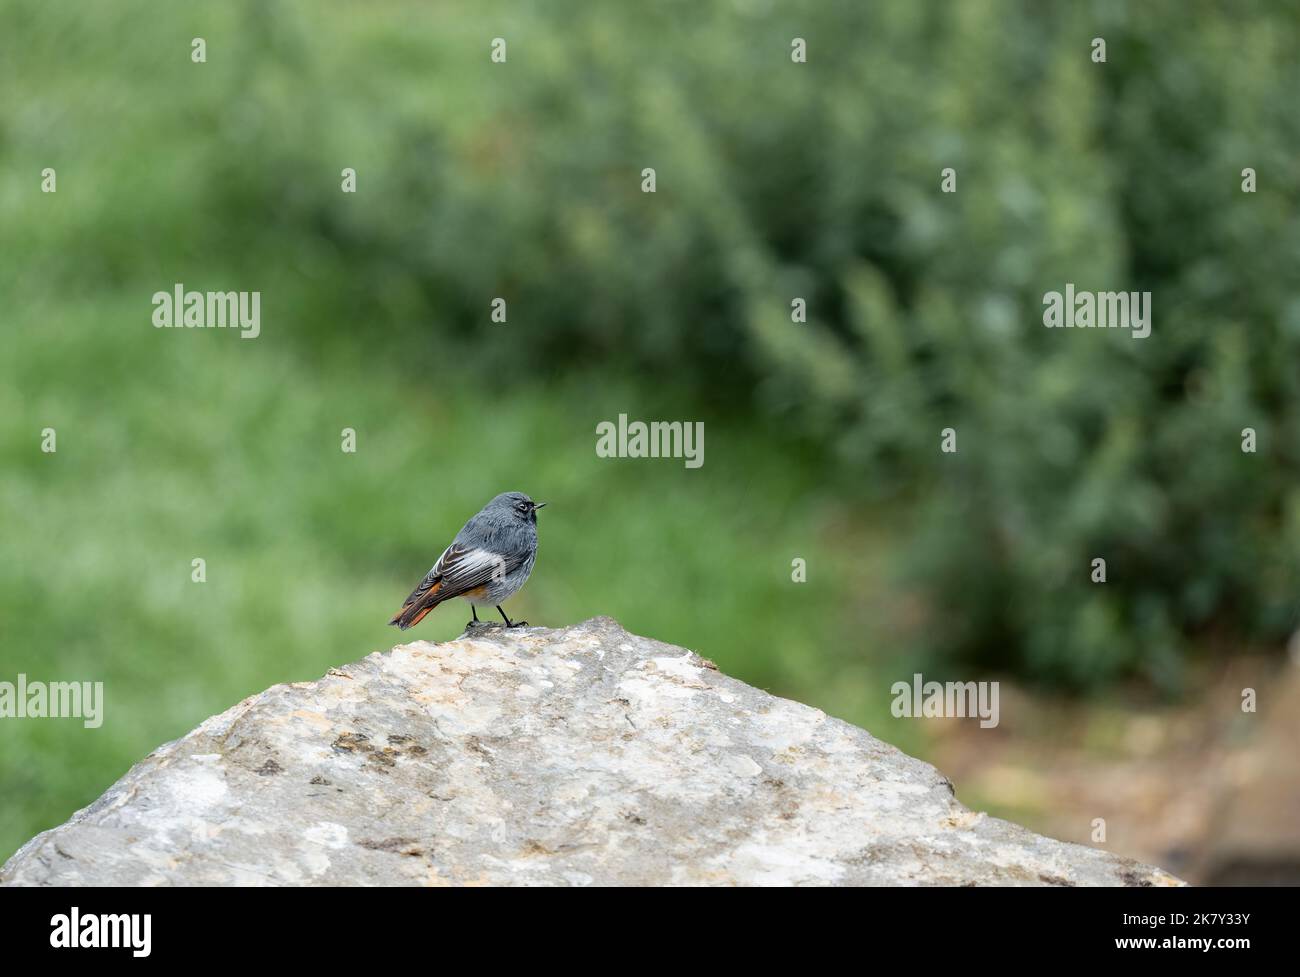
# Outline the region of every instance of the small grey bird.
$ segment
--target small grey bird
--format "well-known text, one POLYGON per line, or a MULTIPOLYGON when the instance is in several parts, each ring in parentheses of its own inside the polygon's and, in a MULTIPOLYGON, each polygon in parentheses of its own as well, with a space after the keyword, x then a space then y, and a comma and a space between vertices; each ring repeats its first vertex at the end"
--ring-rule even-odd
POLYGON ((479 623, 477 606, 495 606, 509 628, 525 626, 527 621, 512 622, 500 605, 522 587, 529 577, 535 563, 538 543, 536 511, 545 506, 518 492, 506 492, 495 497, 467 522, 389 623, 405 630, 417 624, 438 604, 455 597, 463 597, 471 603, 473 620, 466 627, 479 623))

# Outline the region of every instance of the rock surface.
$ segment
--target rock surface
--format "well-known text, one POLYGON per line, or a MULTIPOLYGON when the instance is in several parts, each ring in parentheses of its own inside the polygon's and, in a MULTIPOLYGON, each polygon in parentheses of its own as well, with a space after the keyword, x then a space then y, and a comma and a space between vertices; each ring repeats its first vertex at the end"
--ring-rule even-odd
POLYGON ((484 630, 441 645, 419 641, 369 656, 313 682, 277 686, 251 697, 141 761, 92 805, 26 844, 0 871, 7 885, 448 884, 571 885, 598 884, 918 884, 1177 885, 1172 875, 1107 853, 1055 841, 963 807, 937 770, 816 709, 767 695, 721 673, 689 651, 629 634, 606 617, 563 629, 484 630))

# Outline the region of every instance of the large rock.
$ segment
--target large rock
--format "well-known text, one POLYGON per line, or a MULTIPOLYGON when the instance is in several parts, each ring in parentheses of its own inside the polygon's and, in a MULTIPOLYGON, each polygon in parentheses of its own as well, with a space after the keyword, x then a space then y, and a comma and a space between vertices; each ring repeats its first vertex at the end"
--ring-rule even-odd
POLYGON ((442 645, 419 641, 375 654, 313 682, 274 687, 243 702, 143 759, 95 803, 27 844, 0 871, 0 882, 12 885, 196 884, 926 884, 1171 885, 1179 881, 1157 869, 1088 848, 1058 842, 963 807, 936 769, 823 712, 752 689, 686 650, 628 634, 606 617, 563 629, 485 630, 442 645))

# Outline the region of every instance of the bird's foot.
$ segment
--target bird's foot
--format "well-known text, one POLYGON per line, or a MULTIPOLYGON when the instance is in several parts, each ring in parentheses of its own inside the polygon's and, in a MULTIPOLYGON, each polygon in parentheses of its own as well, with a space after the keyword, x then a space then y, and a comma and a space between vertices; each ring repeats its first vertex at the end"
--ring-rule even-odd
POLYGON ((516 628, 525 627, 528 625, 528 621, 515 621, 507 624, 507 629, 512 629, 516 628))

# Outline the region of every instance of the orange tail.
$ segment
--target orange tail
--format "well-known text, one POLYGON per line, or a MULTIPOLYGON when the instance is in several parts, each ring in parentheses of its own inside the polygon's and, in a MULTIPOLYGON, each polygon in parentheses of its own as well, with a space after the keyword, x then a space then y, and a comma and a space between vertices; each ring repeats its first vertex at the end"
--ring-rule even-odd
POLYGON ((418 591, 410 597, 388 623, 397 626, 404 631, 419 623, 442 599, 437 595, 441 587, 441 581, 437 581, 429 590, 422 593, 418 591))
POLYGON ((391 625, 396 625, 403 631, 417 624, 433 609, 432 605, 417 609, 412 608, 399 611, 389 623, 391 625))

